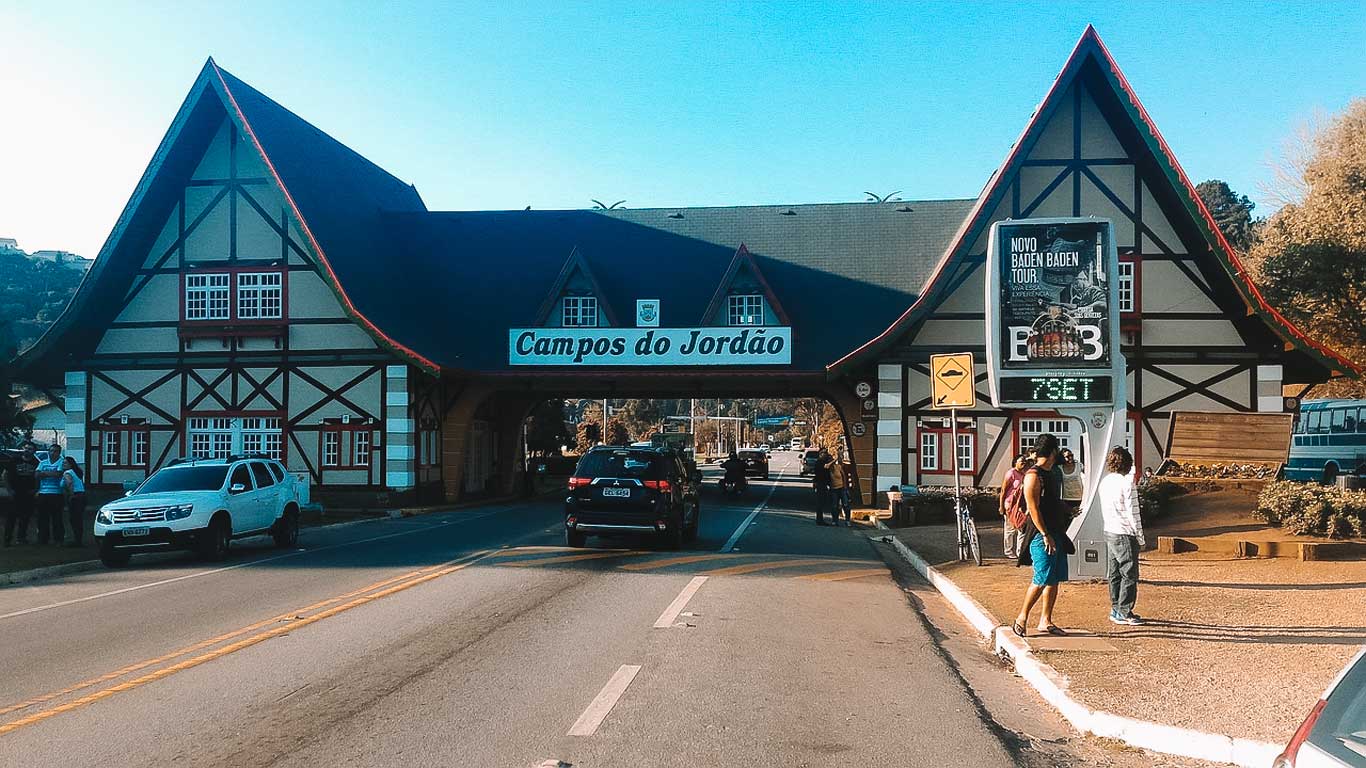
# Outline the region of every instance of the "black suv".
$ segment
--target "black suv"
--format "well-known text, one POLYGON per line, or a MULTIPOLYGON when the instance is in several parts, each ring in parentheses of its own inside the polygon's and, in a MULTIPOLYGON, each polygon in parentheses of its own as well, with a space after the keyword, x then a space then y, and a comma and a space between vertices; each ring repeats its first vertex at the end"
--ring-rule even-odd
POLYGON ((599 447, 591 450, 581 458, 573 476, 569 480, 569 493, 565 502, 566 544, 572 547, 583 547, 588 535, 608 536, 654 533, 671 548, 681 547, 682 542, 696 539, 700 518, 699 483, 702 473, 689 467, 677 453, 669 449, 649 448, 599 447))
POLYGON ((766 451, 746 449, 738 452, 737 456, 745 464, 745 477, 759 477, 765 480, 769 479, 769 458, 766 451))

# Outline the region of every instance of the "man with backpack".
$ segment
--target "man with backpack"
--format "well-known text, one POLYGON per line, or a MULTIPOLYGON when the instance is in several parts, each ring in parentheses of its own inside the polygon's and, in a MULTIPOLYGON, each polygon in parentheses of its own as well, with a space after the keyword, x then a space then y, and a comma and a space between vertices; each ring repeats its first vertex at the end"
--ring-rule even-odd
POLYGON ((999 510, 1003 518, 1003 548, 1005 557, 1018 560, 1020 552, 1024 544, 1024 530, 1028 521, 1028 514, 1023 501, 1023 488, 1028 456, 1022 453, 1015 457, 1002 483, 999 510))

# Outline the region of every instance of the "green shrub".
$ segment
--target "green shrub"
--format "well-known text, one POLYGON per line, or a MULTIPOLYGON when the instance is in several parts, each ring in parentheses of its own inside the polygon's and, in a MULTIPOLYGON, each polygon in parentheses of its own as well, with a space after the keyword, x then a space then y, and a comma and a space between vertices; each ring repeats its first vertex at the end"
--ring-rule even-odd
POLYGON ((1146 526, 1170 513, 1170 500, 1188 494, 1192 489, 1190 485, 1171 481, 1161 478, 1154 478, 1140 484, 1138 489, 1139 497, 1140 514, 1142 522, 1146 526))
POLYGON ((1340 489, 1335 487, 1285 481, 1269 482, 1258 496, 1255 514, 1272 526, 1277 526, 1294 535, 1324 536, 1331 538, 1349 538, 1366 536, 1366 492, 1340 489))
MULTIPOLYGON (((954 489, 950 486, 921 486, 915 494, 906 495, 902 500, 913 510, 916 522, 953 522, 953 497, 954 489)), ((999 519, 999 488, 964 487, 961 492, 969 505, 974 519, 981 520, 999 519)))

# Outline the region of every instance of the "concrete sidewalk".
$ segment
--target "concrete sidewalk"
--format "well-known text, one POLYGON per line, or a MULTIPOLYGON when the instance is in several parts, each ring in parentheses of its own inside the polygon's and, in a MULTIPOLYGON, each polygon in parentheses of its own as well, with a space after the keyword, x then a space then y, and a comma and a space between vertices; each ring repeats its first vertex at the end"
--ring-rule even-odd
MULTIPOLYGON (((1360 607, 1366 604, 1366 562, 1310 563, 1282 560, 1236 560, 1143 553, 1138 611, 1151 621, 1144 627, 1117 627, 1108 622, 1108 597, 1104 583, 1065 584, 1054 620, 1076 635, 1062 640, 1034 636, 1038 609, 1030 622, 1031 637, 1019 646, 1058 678, 1060 686, 1079 708, 1271 745, 1284 744, 1326 684, 1366 638, 1360 607)), ((1008 625, 1016 614, 1031 572, 1002 559, 1000 524, 979 526, 988 561, 982 568, 957 562, 953 526, 920 526, 893 531, 901 543, 919 555, 936 574, 947 597, 962 591, 955 604, 985 636, 993 626, 1008 625)), ((1018 641, 1007 628, 999 632, 1011 641, 1018 641)))

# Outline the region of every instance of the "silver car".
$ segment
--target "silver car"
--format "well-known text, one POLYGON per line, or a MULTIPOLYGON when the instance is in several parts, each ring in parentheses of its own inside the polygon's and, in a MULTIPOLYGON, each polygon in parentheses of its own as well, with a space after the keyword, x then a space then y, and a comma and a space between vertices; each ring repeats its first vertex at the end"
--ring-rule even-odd
POLYGON ((1332 683, 1296 731, 1285 749, 1273 763, 1273 768, 1366 768, 1366 647, 1363 647, 1332 683))

